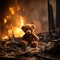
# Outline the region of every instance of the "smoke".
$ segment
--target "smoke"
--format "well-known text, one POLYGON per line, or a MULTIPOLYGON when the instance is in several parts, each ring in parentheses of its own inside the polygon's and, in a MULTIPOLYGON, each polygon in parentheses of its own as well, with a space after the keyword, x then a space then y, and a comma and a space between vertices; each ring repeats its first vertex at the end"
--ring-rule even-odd
MULTIPOLYGON (((47 0, 33 0, 31 1, 30 1, 28 5, 24 5, 25 9, 25 16, 29 18, 26 19, 28 20, 32 23, 35 23, 33 21, 34 19, 37 25, 38 24, 40 23, 36 22, 37 21, 39 21, 40 22, 42 27, 41 30, 48 31, 48 11, 47 4, 47 0)), ((38 25, 39 27, 37 28, 40 28, 40 25, 38 25)))
MULTIPOLYGON (((35 24, 37 26, 36 33, 40 33, 40 32, 47 32, 48 31, 48 7, 47 7, 47 0, 9 0, 10 1, 6 0, 6 2, 5 1, 3 5, 5 5, 6 4, 6 7, 2 7, 0 8, 1 9, 1 8, 5 8, 1 10, 0 12, 3 11, 2 13, 0 14, 0 22, 1 24, 0 24, 0 36, 2 36, 2 35, 8 35, 7 33, 8 33, 8 29, 11 29, 13 25, 13 27, 18 27, 19 28, 19 24, 21 23, 19 22, 20 20, 19 20, 20 16, 23 16, 25 22, 25 25, 27 23, 35 24), (13 7, 13 10, 14 10, 14 15, 11 15, 10 11, 9 11, 9 7, 13 7), (7 18, 7 23, 4 23, 4 18, 6 18, 6 16, 8 16, 8 18, 7 18), (7 1, 9 2, 7 3, 7 1), (4 14, 2 15, 2 14, 4 14), (1 16, 3 16, 1 17, 1 16)), ((57 14, 55 12, 56 9, 55 8, 57 8, 55 7, 55 0, 54 1, 52 0, 49 2, 52 3, 53 6, 53 10, 54 10, 54 20, 56 16, 55 16, 57 14)), ((3 3, 3 2, 2 2, 3 3)))
MULTIPOLYGON (((47 0, 32 0, 26 4, 24 4, 25 10, 25 16, 28 17, 27 20, 31 21, 32 24, 34 19, 37 25, 38 24, 36 21, 38 20, 41 24, 41 28, 42 27, 41 29, 45 32, 47 32, 49 30, 48 27, 48 5, 47 0)), ((52 5, 53 9, 54 21, 55 21, 56 17, 56 1, 54 0, 49 0, 52 5)), ((39 26, 40 26, 39 24, 38 27, 39 26)), ((54 22, 54 23, 55 23, 55 22, 54 22)), ((40 28, 40 27, 39 27, 39 28, 40 28)))

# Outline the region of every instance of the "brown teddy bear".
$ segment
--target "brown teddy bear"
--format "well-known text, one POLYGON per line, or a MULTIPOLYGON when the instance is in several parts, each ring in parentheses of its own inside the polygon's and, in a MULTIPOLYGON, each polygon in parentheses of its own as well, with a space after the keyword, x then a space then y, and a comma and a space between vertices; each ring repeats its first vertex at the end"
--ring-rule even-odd
POLYGON ((23 46, 28 47, 26 46, 31 45, 33 47, 37 47, 38 45, 39 38, 34 32, 34 31, 36 27, 34 24, 27 24, 24 26, 22 26, 22 30, 26 33, 23 35, 21 42, 20 40, 20 45, 23 46))

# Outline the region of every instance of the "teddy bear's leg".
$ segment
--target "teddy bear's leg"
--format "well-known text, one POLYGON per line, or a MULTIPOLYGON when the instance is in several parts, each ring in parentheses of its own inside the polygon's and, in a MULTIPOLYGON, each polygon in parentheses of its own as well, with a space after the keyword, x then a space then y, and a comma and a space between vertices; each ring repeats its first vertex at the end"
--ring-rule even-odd
POLYGON ((33 41, 31 42, 32 46, 33 47, 37 47, 38 45, 38 41, 33 41))
POLYGON ((22 47, 27 47, 28 45, 28 41, 22 40, 21 39, 20 44, 22 47))

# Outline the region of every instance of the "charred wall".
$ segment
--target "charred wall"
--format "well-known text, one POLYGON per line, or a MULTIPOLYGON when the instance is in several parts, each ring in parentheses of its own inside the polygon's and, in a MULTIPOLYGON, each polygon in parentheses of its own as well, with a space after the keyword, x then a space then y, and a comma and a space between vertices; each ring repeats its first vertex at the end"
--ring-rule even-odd
POLYGON ((59 27, 60 29, 60 0, 56 0, 56 27, 59 27))

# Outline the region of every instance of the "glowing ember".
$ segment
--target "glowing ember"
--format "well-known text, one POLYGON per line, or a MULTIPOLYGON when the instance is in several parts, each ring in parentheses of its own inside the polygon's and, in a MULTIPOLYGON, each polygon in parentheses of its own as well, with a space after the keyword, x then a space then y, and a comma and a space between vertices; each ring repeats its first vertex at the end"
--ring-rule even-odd
POLYGON ((12 33, 12 29, 9 29, 8 32, 9 35, 13 34, 12 33))
POLYGON ((11 16, 6 16, 6 19, 9 19, 10 17, 11 16))
POLYGON ((8 36, 4 36, 4 37, 1 38, 3 39, 9 39, 8 36))
POLYGON ((4 23, 7 23, 7 19, 5 17, 4 19, 4 23))
POLYGON ((9 18, 9 16, 6 16, 6 18, 9 18))
POLYGON ((15 13, 14 8, 13 7, 9 7, 9 10, 12 15, 16 14, 15 13))

